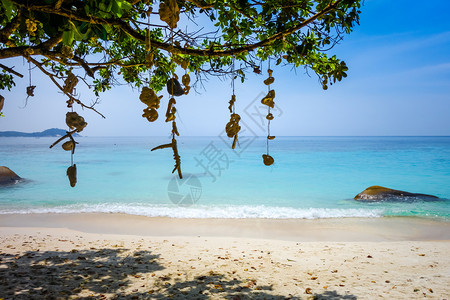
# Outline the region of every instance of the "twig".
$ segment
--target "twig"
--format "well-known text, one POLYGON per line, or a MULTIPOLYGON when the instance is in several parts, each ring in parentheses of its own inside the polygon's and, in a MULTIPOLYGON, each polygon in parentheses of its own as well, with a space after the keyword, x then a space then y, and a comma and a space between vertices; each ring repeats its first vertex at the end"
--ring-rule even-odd
POLYGON ((43 73, 47 75, 58 88, 67 96, 72 100, 84 108, 86 108, 92 110, 101 116, 101 117, 106 118, 106 117, 94 108, 92 106, 88 106, 83 103, 78 99, 77 99, 70 94, 64 91, 63 87, 57 82, 54 78, 55 75, 50 73, 43 68, 40 63, 36 61, 36 60, 29 56, 26 58, 39 68, 43 73))
POLYGON ((23 75, 13 70, 13 69, 6 66, 2 64, 0 64, 0 67, 7 71, 8 72, 13 74, 21 78, 23 78, 23 75))
MULTIPOLYGON (((66 131, 66 135, 63 136, 53 143, 49 148, 51 148, 55 146, 57 144, 63 140, 68 137, 72 138, 71 139, 74 143, 74 147, 75 149, 75 142, 72 136, 72 134, 76 132, 76 128, 75 130, 67 132, 66 131)), ((74 151, 74 149, 72 150, 74 151)))

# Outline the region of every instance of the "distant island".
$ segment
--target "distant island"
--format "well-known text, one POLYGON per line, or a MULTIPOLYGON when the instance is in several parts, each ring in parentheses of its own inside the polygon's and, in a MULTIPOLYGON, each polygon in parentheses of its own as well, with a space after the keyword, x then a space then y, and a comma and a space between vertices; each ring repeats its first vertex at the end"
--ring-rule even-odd
MULTIPOLYGON (((54 128, 50 128, 52 129, 48 129, 41 132, 37 132, 29 133, 14 131, 0 131, 0 137, 58 137, 63 136, 66 134, 66 130, 54 128)), ((74 137, 80 136, 77 134, 73 134, 74 137)))

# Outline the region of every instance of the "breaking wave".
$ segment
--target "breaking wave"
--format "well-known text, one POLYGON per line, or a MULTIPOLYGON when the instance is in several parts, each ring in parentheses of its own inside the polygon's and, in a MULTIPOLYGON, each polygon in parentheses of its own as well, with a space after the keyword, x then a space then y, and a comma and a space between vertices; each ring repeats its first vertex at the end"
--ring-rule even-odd
POLYGON ((152 217, 191 218, 213 218, 236 219, 258 218, 271 219, 309 219, 342 218, 354 217, 371 218, 381 217, 385 215, 383 209, 358 209, 352 208, 346 209, 324 208, 306 208, 306 209, 286 207, 274 207, 261 205, 255 206, 201 206, 197 205, 186 207, 171 205, 152 205, 137 203, 129 204, 110 203, 94 205, 84 204, 62 206, 26 208, 8 208, 0 210, 0 214, 18 214, 41 213, 119 213, 152 217))

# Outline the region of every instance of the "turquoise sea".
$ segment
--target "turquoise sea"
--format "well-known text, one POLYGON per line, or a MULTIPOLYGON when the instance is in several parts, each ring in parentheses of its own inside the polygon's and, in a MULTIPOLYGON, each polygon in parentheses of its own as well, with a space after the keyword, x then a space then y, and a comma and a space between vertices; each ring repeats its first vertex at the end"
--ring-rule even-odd
POLYGON ((163 143, 169 143, 171 139, 163 137, 80 137, 74 158, 78 172, 78 183, 74 189, 69 186, 66 170, 70 163, 70 153, 65 151, 58 145, 52 149, 48 147, 58 138, 0 138, 0 165, 7 166, 26 180, 0 189, 0 214, 15 213, 48 213, 114 212, 150 216, 164 216, 180 218, 309 218, 408 216, 427 217, 450 221, 450 137, 278 137, 270 143, 270 153, 275 159, 275 164, 269 167, 263 165, 261 156, 266 150, 266 140, 261 137, 241 137, 239 146, 234 150, 230 148, 231 140, 220 137, 179 137, 179 144, 184 180, 178 180, 171 174, 173 163, 171 148, 150 152, 151 148, 163 143), (416 199, 406 202, 389 202, 365 203, 352 200, 355 195, 371 185, 379 185, 411 192, 430 194, 440 197, 441 201, 428 202, 416 199))

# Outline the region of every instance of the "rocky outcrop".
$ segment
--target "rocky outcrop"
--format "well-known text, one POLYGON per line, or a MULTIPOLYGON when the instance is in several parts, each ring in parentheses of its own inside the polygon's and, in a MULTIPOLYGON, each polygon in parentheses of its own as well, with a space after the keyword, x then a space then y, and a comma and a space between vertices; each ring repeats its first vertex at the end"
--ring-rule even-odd
MULTIPOLYGON (((41 132, 37 132, 29 133, 14 131, 0 131, 0 137, 58 137, 63 136, 66 134, 66 130, 62 129, 52 128, 53 129, 48 129, 41 132)), ((81 136, 76 133, 75 133, 71 136, 76 137, 77 137, 81 136)))
POLYGON ((379 186, 371 186, 355 196, 354 199, 361 201, 384 201, 388 200, 393 201, 401 201, 407 199, 412 200, 410 199, 427 200, 434 200, 439 199, 438 197, 431 195, 416 193, 412 193, 388 188, 379 186))
POLYGON ((11 184, 15 183, 16 181, 22 179, 19 176, 7 167, 3 166, 0 166, 0 185, 4 185, 11 184))

